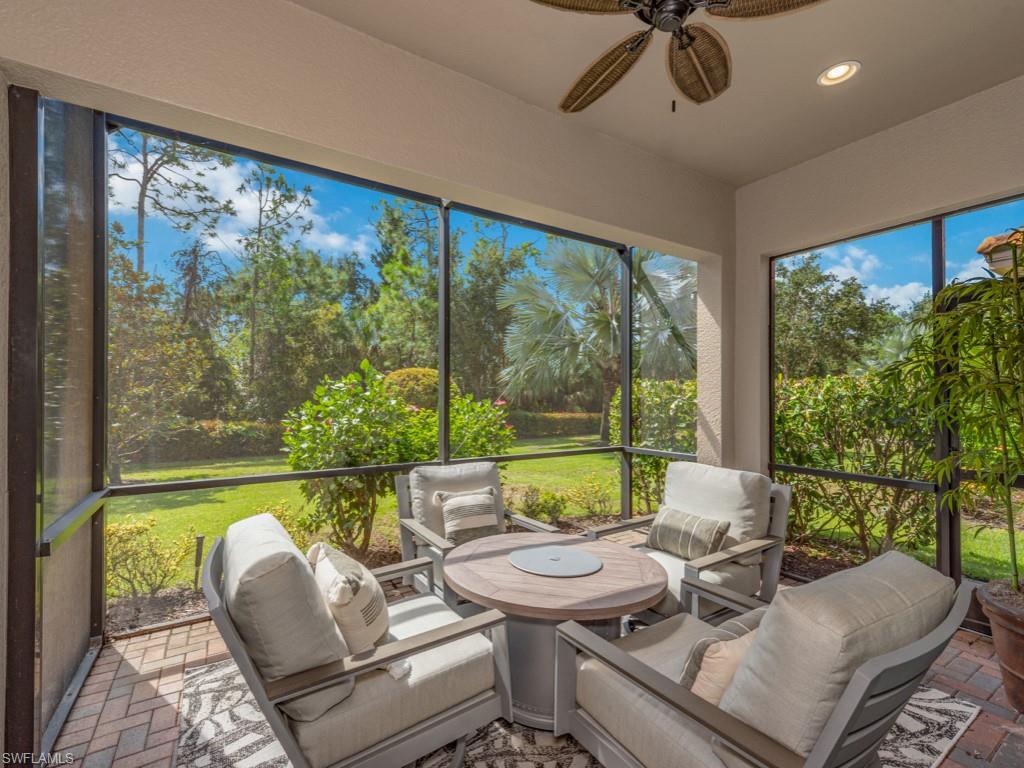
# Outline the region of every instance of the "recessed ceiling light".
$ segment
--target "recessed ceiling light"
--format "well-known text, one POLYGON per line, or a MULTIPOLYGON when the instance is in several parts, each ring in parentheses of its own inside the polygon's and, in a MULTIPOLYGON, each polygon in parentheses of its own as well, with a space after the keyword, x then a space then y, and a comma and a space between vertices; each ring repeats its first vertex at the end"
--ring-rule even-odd
POLYGON ((861 66, 860 62, 853 60, 848 60, 832 65, 821 73, 817 79, 817 83, 822 86, 830 86, 839 84, 852 78, 859 71, 861 66))

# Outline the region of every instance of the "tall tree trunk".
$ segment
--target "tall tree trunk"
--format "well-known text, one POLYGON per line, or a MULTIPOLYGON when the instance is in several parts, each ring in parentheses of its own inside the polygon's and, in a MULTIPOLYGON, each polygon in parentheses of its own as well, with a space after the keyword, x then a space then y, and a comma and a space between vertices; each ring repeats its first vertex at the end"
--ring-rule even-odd
POLYGON ((610 426, 611 403, 619 383, 619 366, 602 369, 602 404, 600 434, 600 442, 606 445, 611 443, 610 426))

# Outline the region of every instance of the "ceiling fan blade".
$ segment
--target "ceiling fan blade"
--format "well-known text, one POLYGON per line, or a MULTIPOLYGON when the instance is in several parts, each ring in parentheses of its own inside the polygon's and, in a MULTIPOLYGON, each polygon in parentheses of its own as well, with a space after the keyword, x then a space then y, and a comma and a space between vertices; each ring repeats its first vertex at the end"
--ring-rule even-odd
POLYGON ((561 111, 572 113, 583 110, 611 89, 632 67, 648 47, 651 37, 651 30, 643 30, 627 37, 608 50, 590 66, 571 88, 560 104, 561 111))
POLYGON ((731 64, 727 45, 717 32, 707 25, 699 24, 689 24, 670 38, 668 48, 668 70, 671 78, 682 95, 698 104, 710 101, 730 86, 731 64))
POLYGON ((797 10, 820 2, 823 0, 729 0, 728 4, 720 6, 709 5, 706 10, 711 15, 724 18, 755 18, 769 16, 797 10))
POLYGON ((618 14, 633 13, 636 9, 623 8, 619 0, 532 0, 536 3, 561 10, 595 14, 618 14))

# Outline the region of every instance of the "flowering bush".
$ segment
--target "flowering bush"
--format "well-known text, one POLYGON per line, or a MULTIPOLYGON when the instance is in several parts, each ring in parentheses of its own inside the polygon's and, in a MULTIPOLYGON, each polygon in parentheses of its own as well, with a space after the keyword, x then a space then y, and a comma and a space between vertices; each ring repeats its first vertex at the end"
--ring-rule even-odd
MULTIPOLYGON (((313 397, 283 420, 285 445, 291 469, 308 470, 417 462, 436 459, 438 451, 438 412, 407 403, 393 383, 364 360, 359 370, 339 380, 326 379, 316 388, 313 397)), ((357 556, 365 555, 370 545, 372 530, 381 499, 393 491, 393 479, 389 473, 364 474, 304 480, 301 491, 312 508, 303 521, 308 531, 328 530, 331 542, 357 556)), ((515 435, 505 422, 504 408, 485 401, 477 401, 469 394, 451 398, 450 413, 453 444, 461 445, 460 455, 492 455, 506 452, 515 435)))

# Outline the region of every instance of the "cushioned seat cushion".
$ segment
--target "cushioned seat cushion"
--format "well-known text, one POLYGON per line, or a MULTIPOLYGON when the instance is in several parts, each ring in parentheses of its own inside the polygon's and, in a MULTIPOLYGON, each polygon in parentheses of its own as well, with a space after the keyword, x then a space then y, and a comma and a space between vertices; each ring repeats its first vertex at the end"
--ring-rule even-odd
POLYGON ((409 486, 411 511, 414 519, 438 535, 444 537, 445 530, 441 499, 436 497, 437 492, 464 492, 489 487, 495 490, 495 522, 503 526, 503 510, 500 478, 497 466, 494 462, 474 462, 456 465, 416 467, 409 473, 409 486))
MULTIPOLYGON (((383 671, 374 671, 359 678, 351 695, 313 722, 291 722, 292 730, 313 768, 322 768, 361 751, 395 734, 493 687, 494 679, 491 644, 483 635, 474 635, 411 656, 411 672, 405 677, 397 681, 383 671)), ((398 639, 403 639, 461 619, 434 595, 420 595, 389 606, 391 633, 398 639)))
MULTIPOLYGON (((722 763, 712 750, 709 732, 638 687, 599 661, 580 655, 578 659, 577 704, 648 768, 722 768, 722 763)), ((640 630, 614 642, 619 647, 672 680, 678 680, 691 645, 713 628, 688 614, 679 614, 649 628, 640 630)))
MULTIPOLYGON (((277 520, 271 514, 262 514, 233 523, 224 535, 223 584, 225 606, 254 663, 265 680, 270 681, 341 659, 348 655, 348 648, 322 597, 309 563, 277 520)), ((349 681, 289 702, 281 707, 293 718, 303 720, 315 719, 347 696, 353 687, 349 681)))
MULTIPOLYGON (((760 590, 761 568, 760 564, 746 565, 738 563, 729 563, 713 569, 701 571, 699 579, 722 586, 747 596, 752 596, 760 590)), ((647 547, 635 547, 637 551, 643 552, 662 565, 668 575, 668 591, 665 596, 652 610, 664 616, 671 616, 679 612, 681 579, 683 578, 685 561, 669 553, 647 547)), ((701 603, 701 615, 705 616, 718 610, 720 607, 704 599, 701 603)))
POLYGON ((945 618, 953 602, 954 582, 902 553, 890 552, 860 567, 837 573, 809 584, 779 592, 760 625, 752 646, 744 657, 720 705, 722 709, 767 734, 801 755, 808 755, 856 669, 867 660, 909 645, 931 631, 945 618))
MULTIPOLYGON (((687 462, 672 462, 666 469, 664 504, 686 513, 730 522, 729 528, 724 539, 723 549, 746 541, 767 536, 770 519, 772 481, 762 474, 687 462)), ((743 561, 747 563, 760 562, 760 555, 753 555, 743 561)))

